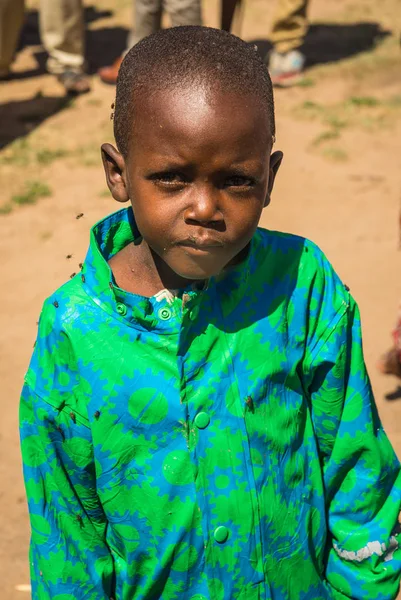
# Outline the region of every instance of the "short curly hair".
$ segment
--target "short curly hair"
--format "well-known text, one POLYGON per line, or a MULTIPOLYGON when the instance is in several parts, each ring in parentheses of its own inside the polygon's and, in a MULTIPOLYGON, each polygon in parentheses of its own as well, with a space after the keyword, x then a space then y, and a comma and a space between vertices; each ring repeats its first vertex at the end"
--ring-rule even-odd
POLYGON ((159 89, 166 89, 182 85, 205 83, 213 88, 218 84, 225 90, 257 96, 265 107, 269 124, 271 137, 275 138, 275 124, 273 90, 269 73, 256 47, 227 32, 217 29, 199 26, 180 26, 159 31, 143 39, 128 52, 123 61, 118 75, 114 111, 114 133, 118 149, 123 156, 127 156, 132 128, 126 125, 134 122, 135 98, 159 89))

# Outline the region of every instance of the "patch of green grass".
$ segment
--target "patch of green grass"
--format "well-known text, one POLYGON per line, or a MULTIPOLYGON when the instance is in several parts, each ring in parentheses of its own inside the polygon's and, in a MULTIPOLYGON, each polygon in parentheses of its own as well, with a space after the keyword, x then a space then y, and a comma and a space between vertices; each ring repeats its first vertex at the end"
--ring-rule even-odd
POLYGON ((23 192, 19 194, 12 196, 11 201, 18 205, 35 204, 37 200, 43 197, 51 196, 52 192, 48 185, 45 183, 37 181, 26 181, 23 192))
POLYGON ((336 105, 325 105, 310 101, 306 101, 297 108, 295 113, 301 117, 301 118, 311 120, 318 120, 327 126, 339 129, 346 127, 348 124, 348 118, 347 118, 344 110, 336 105))
POLYGON ((99 161, 100 163, 98 156, 97 158, 90 156, 86 156, 85 158, 84 156, 80 164, 85 167, 95 167, 99 165, 99 161))
POLYGON ((325 105, 309 100, 305 101, 296 107, 294 111, 295 116, 302 119, 317 120, 332 129, 338 131, 350 127, 357 127, 369 131, 390 126, 394 122, 394 118, 401 118, 401 96, 398 95, 383 99, 372 96, 364 96, 352 96, 339 103, 325 105))
POLYGON ((12 211, 12 207, 13 208, 11 203, 5 203, 7 204, 0 205, 0 215, 4 215, 8 214, 12 211))
POLYGON ((72 152, 71 154, 76 159, 80 166, 90 167, 97 166, 101 163, 100 150, 97 144, 89 144, 91 145, 81 146, 72 152))
POLYGON ((332 114, 328 113, 324 118, 324 120, 325 124, 333 128, 333 129, 338 130, 346 128, 350 124, 348 120, 336 114, 332 114))
POLYGON ((299 81, 296 85, 296 87, 301 87, 306 88, 315 86, 316 83, 315 80, 309 77, 303 77, 303 78, 299 80, 299 81))
POLYGON ((349 98, 349 103, 354 106, 361 107, 375 107, 380 105, 380 100, 374 97, 370 96, 354 96, 349 98))
POLYGON ((333 129, 324 132, 315 137, 311 144, 313 146, 317 147, 328 141, 335 140, 333 139, 337 139, 340 137, 340 133, 337 129, 333 129))
POLYGON ((312 101, 308 100, 306 101, 304 101, 301 106, 301 109, 308 111, 319 111, 323 108, 320 105, 312 101))
POLYGON ((341 148, 336 147, 332 146, 334 147, 328 147, 324 148, 323 153, 322 151, 324 157, 330 160, 337 162, 344 162, 348 160, 348 154, 341 148))
POLYGON ((360 127, 369 132, 375 131, 379 128, 381 129, 388 128, 389 125, 391 125, 391 120, 389 119, 389 115, 384 112, 380 114, 370 116, 368 115, 361 115, 359 122, 360 127))
POLYGON ((30 164, 32 156, 32 149, 28 138, 23 137, 17 139, 9 145, 9 147, 5 149, 0 159, 0 164, 12 165, 20 167, 26 167, 30 164))
POLYGON ((45 148, 35 149, 35 143, 31 142, 30 137, 26 138, 20 138, 11 143, 9 147, 5 149, 0 158, 0 164, 6 165, 10 165, 18 167, 27 167, 33 164, 37 164, 41 166, 46 166, 58 159, 66 157, 68 155, 68 151, 62 148, 56 149, 45 148))
POLYGON ((68 151, 62 148, 54 150, 46 148, 43 148, 36 153, 36 160, 38 164, 43 165, 48 165, 57 159, 62 158, 68 155, 68 151))

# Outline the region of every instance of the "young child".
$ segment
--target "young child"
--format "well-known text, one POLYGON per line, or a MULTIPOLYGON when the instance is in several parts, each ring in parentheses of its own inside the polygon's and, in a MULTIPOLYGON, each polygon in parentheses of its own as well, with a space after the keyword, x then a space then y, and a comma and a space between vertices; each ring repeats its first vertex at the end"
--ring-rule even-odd
POLYGON ((114 120, 117 149, 108 143, 101 146, 106 177, 113 198, 133 205, 101 220, 92 230, 89 250, 81 273, 59 289, 44 303, 34 355, 26 377, 21 406, 22 453, 32 529, 31 560, 33 600, 210 600, 389 599, 397 596, 401 565, 396 526, 400 503, 399 465, 379 421, 363 359, 359 315, 355 303, 319 249, 304 238, 257 228, 262 209, 267 205, 283 154, 271 151, 275 135, 273 99, 270 78, 254 47, 227 33, 202 27, 182 27, 159 32, 141 41, 126 56, 119 75, 114 120))

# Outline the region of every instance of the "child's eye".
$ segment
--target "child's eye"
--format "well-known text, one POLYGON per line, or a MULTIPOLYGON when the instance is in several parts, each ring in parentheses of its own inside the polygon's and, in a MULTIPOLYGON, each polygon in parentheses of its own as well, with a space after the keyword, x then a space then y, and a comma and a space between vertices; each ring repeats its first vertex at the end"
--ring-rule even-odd
POLYGON ((180 187, 186 184, 186 180, 182 174, 174 172, 164 172, 153 174, 150 178, 156 185, 160 185, 166 187, 180 187))
POLYGON ((255 183, 254 179, 251 178, 246 176, 237 175, 233 175, 233 176, 226 178, 224 182, 224 187, 244 188, 248 188, 252 187, 255 183))

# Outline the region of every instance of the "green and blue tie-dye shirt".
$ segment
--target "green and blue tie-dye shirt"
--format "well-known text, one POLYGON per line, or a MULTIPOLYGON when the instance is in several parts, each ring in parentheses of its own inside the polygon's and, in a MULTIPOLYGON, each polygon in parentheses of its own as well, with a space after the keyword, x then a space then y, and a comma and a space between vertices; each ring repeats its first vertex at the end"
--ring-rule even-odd
POLYGON ((399 464, 379 422, 363 360, 358 308, 321 252, 310 242, 298 237, 259 229, 255 234, 246 261, 218 278, 212 278, 204 290, 186 289, 174 295, 166 292, 147 299, 116 288, 107 260, 137 236, 132 210, 122 210, 95 225, 83 270, 44 303, 35 350, 25 381, 21 405, 22 452, 32 531, 31 560, 33 600, 265 600, 388 599, 396 597, 401 566, 395 527, 400 506, 399 464))

